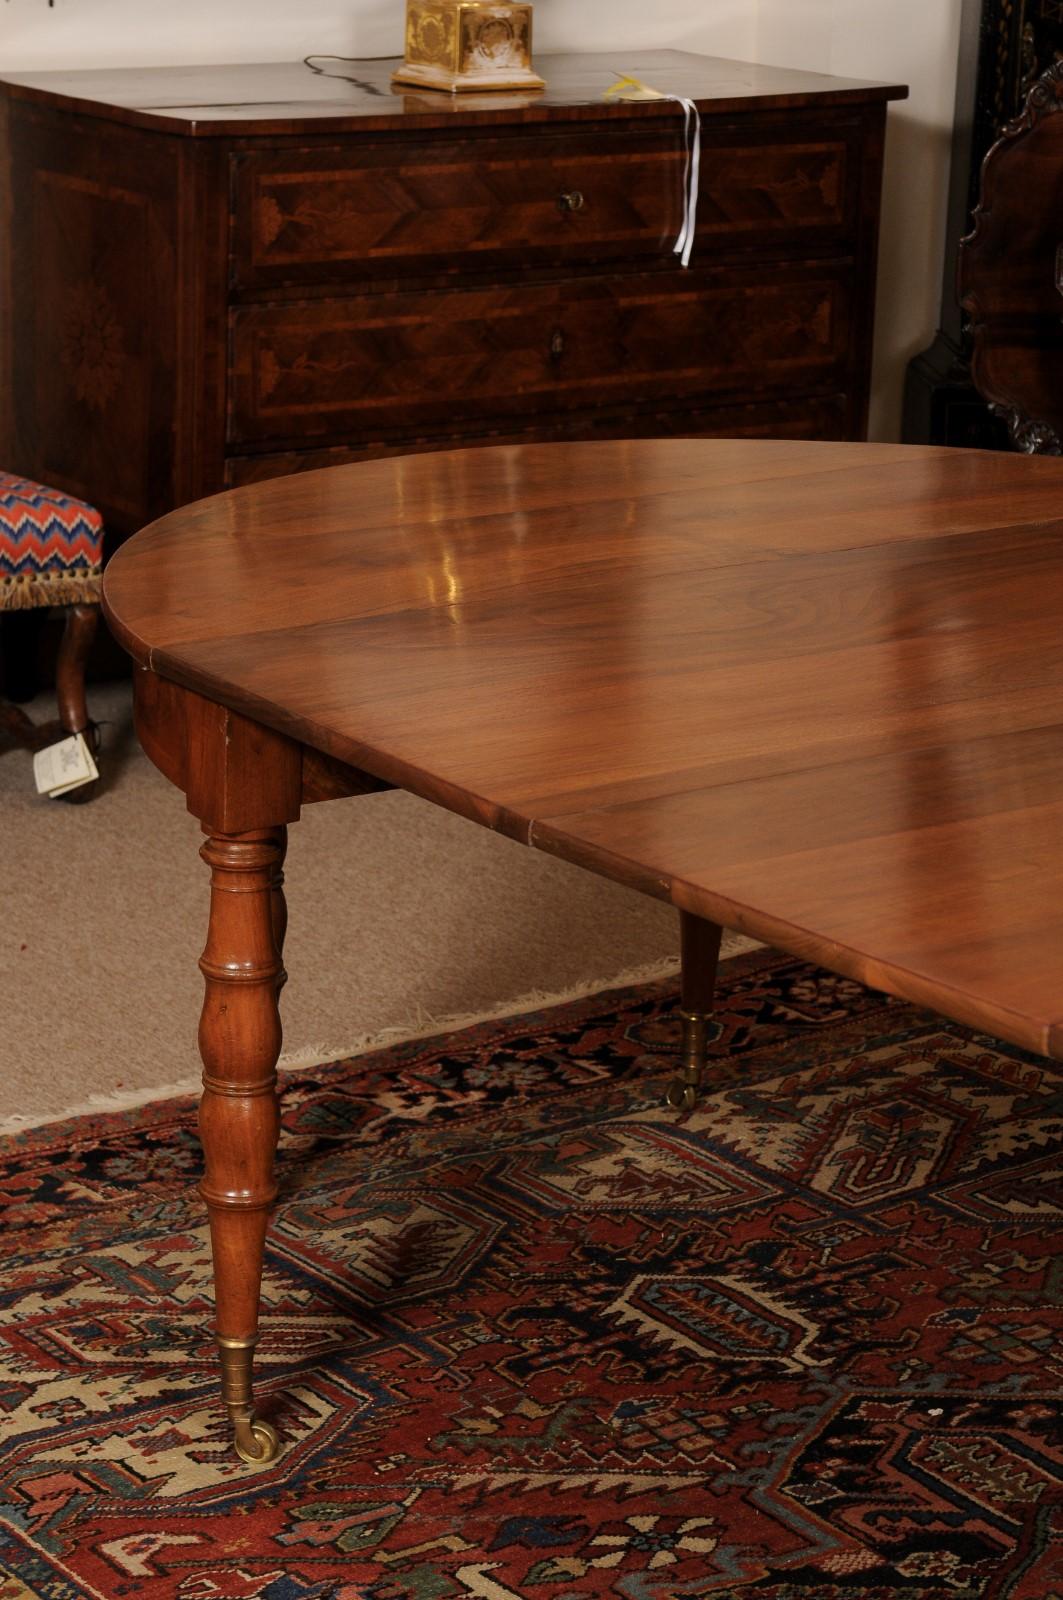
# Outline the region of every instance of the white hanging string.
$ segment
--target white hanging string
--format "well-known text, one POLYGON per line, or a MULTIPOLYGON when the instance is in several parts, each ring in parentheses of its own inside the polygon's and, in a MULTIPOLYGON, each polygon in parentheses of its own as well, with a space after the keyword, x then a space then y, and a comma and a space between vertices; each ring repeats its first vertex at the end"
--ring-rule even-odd
POLYGON ((683 268, 689 267, 694 244, 700 183, 701 121, 696 103, 691 99, 653 89, 631 76, 623 75, 605 92, 604 98, 617 98, 630 101, 669 100, 682 107, 684 120, 683 221, 672 252, 680 257, 683 268))
POLYGON ((685 159, 683 183, 684 217, 673 251, 681 257, 681 266, 688 268, 694 243, 700 182, 701 128, 699 111, 693 100, 677 96, 668 96, 683 108, 685 159))

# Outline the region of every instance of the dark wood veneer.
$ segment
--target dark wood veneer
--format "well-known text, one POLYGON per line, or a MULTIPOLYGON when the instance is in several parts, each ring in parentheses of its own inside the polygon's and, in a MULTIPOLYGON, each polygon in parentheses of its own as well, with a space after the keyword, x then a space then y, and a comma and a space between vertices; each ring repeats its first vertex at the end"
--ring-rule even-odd
POLYGON ((232 320, 232 393, 229 438, 234 445, 348 437, 368 428, 443 425, 456 412, 469 419, 544 414, 638 395, 644 401, 743 393, 754 370, 765 398, 818 386, 843 388, 851 333, 848 266, 833 264, 778 272, 653 274, 565 281, 557 284, 444 290, 237 309, 232 320))
POLYGON ((980 393, 1007 421, 1013 440, 1021 450, 1059 454, 1063 448, 1063 226, 1063 62, 1053 63, 1031 88, 1023 113, 1011 123, 986 157, 973 231, 960 246, 958 284, 961 306, 970 318, 971 375, 980 393))
POLYGON ((730 432, 858 437, 865 428, 885 107, 903 90, 663 51, 626 56, 622 66, 661 88, 696 97, 703 117, 704 159, 693 270, 684 273, 671 249, 680 223, 681 117, 673 103, 623 104, 601 98, 619 69, 613 56, 545 57, 545 94, 459 97, 391 92, 389 62, 351 64, 352 82, 317 77, 300 65, 10 75, 0 86, 0 420, 0 461, 95 501, 117 539, 170 508, 235 483, 338 460, 507 439, 730 432))
MULTIPOLYGON (((356 167, 344 146, 235 154, 234 286, 238 291, 335 281, 339 271, 348 280, 619 259, 666 256, 681 225, 682 154, 675 125, 645 131, 626 120, 598 134, 579 127, 496 132, 488 150, 481 138, 408 140, 397 158, 393 142, 364 140, 356 167), (562 202, 572 194, 581 197, 576 210, 562 202)), ((767 246, 780 237, 814 252, 854 234, 859 193, 861 122, 850 113, 825 113, 816 139, 783 118, 763 118, 755 129, 733 124, 708 129, 702 153, 699 231, 710 256, 767 246)))
POLYGON ((355 448, 340 446, 250 454, 230 454, 226 461, 226 487, 235 487, 297 472, 385 457, 445 449, 458 443, 476 446, 616 437, 727 437, 807 439, 832 439, 852 436, 859 428, 859 411, 850 396, 840 393, 801 400, 738 405, 733 402, 703 409, 676 411, 646 409, 632 415, 604 407, 592 414, 579 412, 542 421, 518 418, 516 432, 496 425, 487 427, 483 418, 452 427, 452 432, 410 436, 398 443, 380 439, 355 448))

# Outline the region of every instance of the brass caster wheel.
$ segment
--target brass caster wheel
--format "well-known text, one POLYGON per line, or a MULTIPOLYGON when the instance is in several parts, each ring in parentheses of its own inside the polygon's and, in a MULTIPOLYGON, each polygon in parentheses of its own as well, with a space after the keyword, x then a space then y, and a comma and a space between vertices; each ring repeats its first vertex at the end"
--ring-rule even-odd
POLYGON ((682 1008, 679 1014, 681 1022, 681 1070, 673 1079, 667 1091, 667 1104, 675 1110, 691 1112, 698 1103, 707 1055, 707 1030, 710 1019, 707 1014, 682 1008))
POLYGON ((234 1447, 241 1460, 252 1465, 263 1465, 271 1462, 278 1456, 280 1446, 277 1432, 269 1423, 259 1420, 239 1419, 235 1425, 234 1447))
POLYGON ((698 1102, 698 1090, 696 1085, 678 1077, 670 1083, 666 1097, 667 1104, 674 1110, 690 1111, 695 1108, 698 1102))

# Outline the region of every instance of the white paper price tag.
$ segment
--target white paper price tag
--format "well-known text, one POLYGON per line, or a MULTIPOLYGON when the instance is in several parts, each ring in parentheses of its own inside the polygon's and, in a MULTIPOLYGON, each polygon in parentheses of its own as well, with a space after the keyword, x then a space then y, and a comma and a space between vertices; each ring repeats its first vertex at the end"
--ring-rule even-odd
POLYGON ((98 771, 95 761, 83 735, 79 733, 69 737, 36 753, 32 761, 37 792, 55 798, 98 778, 98 771))

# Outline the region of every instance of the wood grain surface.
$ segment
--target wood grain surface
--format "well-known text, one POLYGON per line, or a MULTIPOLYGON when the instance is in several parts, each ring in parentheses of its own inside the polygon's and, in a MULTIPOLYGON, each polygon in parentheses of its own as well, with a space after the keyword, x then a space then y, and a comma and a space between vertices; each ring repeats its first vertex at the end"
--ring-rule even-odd
MULTIPOLYGON (((457 117, 462 121, 555 119, 559 113, 579 120, 601 114, 606 104, 601 97, 621 73, 633 75, 661 91, 713 102, 719 112, 830 103, 840 105, 905 98, 906 88, 667 50, 641 50, 571 55, 536 54, 536 67, 546 79, 545 91, 453 95, 390 84, 401 58, 350 60, 316 58, 323 72, 315 73, 301 62, 77 70, 2 74, 13 93, 114 121, 192 136, 300 132, 309 118, 317 131, 371 131, 401 122, 405 127, 445 127, 457 117)), ((674 116, 674 108, 660 101, 633 104, 626 108, 641 117, 674 116)))
POLYGON ((121 640, 150 671, 277 732, 285 764, 300 744, 565 858, 1039 1051, 1063 1054, 1063 640, 1057 614, 1063 583, 1063 462, 911 447, 756 441, 656 440, 537 445, 399 457, 249 486, 173 513, 120 550, 106 573, 106 609, 121 640))
POLYGON ((844 389, 854 336, 851 267, 830 262, 663 275, 656 272, 548 284, 477 287, 296 303, 243 306, 231 314, 232 368, 229 440, 235 447, 341 440, 361 432, 415 426, 440 430, 455 415, 485 423, 586 407, 589 398, 619 406, 634 392, 645 402, 742 395, 754 371, 762 398, 778 399, 793 391, 844 389))
MULTIPOLYGON (((367 140, 355 167, 343 147, 242 150, 233 163, 235 290, 282 289, 337 281, 551 265, 562 252, 567 262, 653 259, 671 248, 682 224, 684 151, 677 116, 617 130, 615 119, 596 130, 568 123, 517 130, 493 150, 485 150, 482 136, 409 138, 398 157, 388 142, 367 140)), ((782 239, 796 250, 814 254, 855 237, 860 193, 862 120, 854 109, 822 110, 818 127, 786 113, 742 126, 731 119, 704 139, 699 176, 699 238, 714 254, 768 250, 782 239)))

